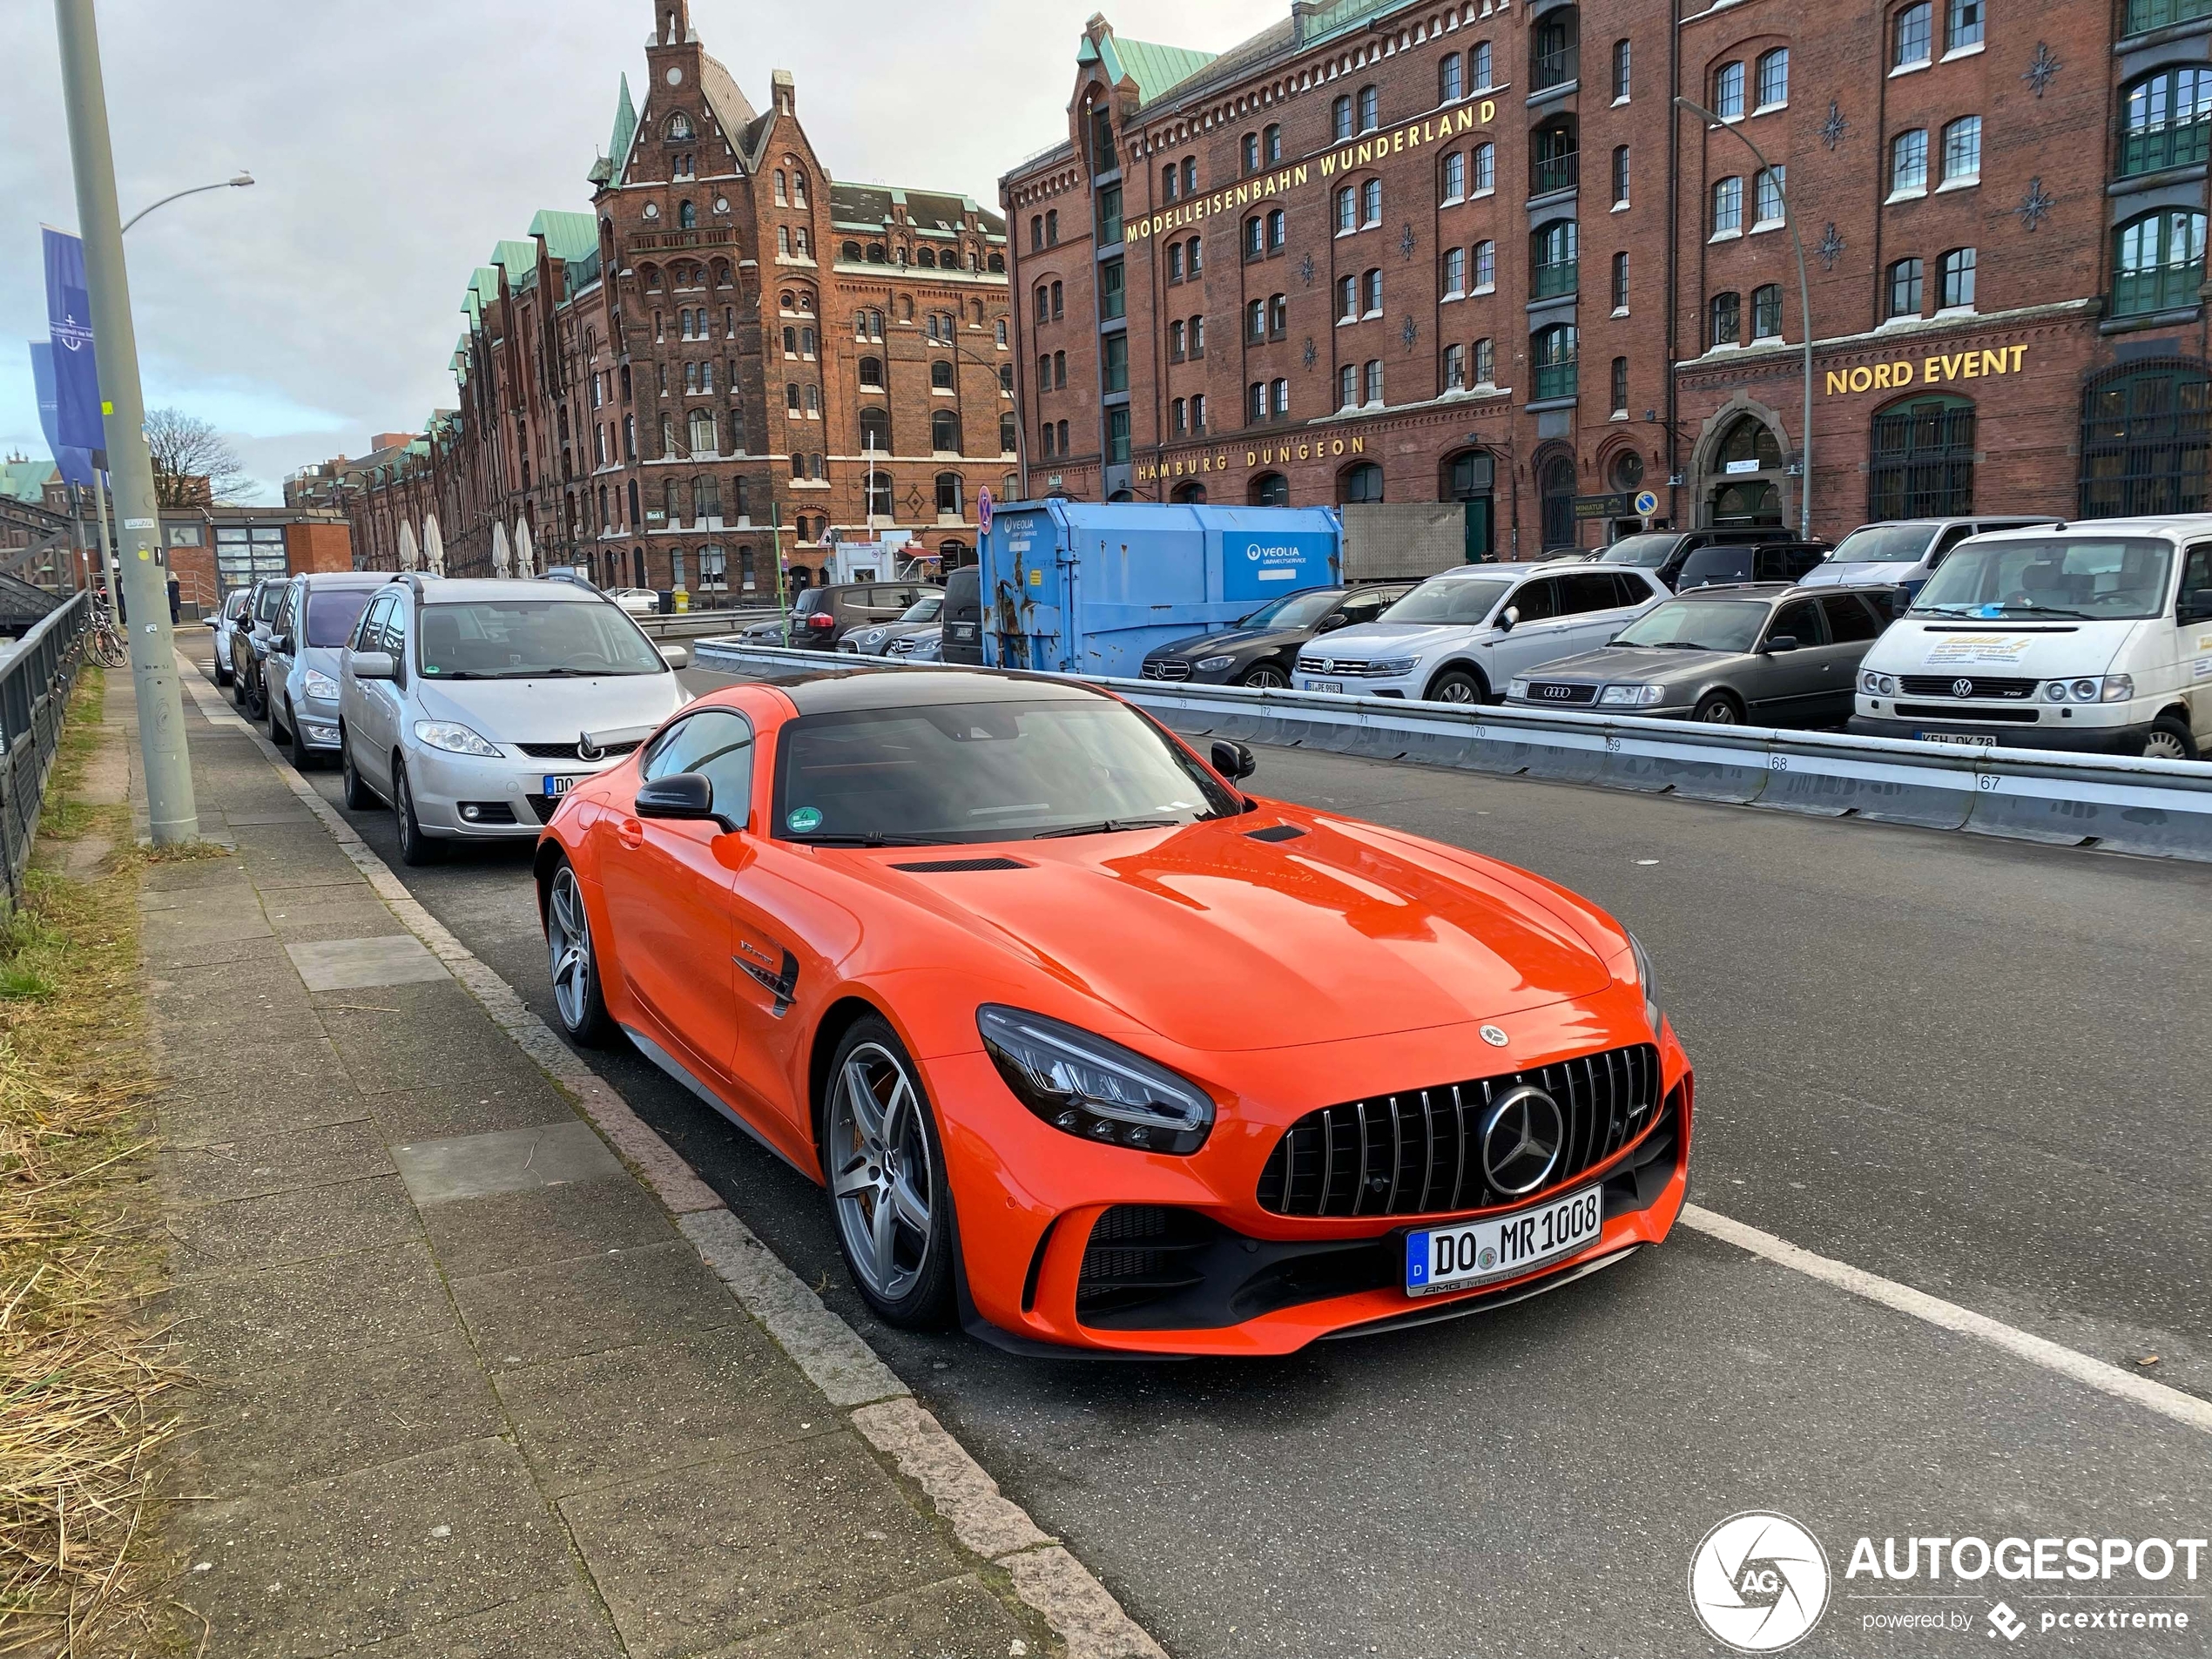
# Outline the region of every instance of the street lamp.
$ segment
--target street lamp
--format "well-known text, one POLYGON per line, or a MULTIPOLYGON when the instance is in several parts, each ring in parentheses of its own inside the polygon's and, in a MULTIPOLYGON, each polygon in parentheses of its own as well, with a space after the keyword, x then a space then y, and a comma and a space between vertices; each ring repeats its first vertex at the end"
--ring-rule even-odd
POLYGON ((253 186, 256 182, 249 172, 241 170, 236 176, 226 180, 181 191, 159 199, 132 217, 122 228, 125 233, 156 210, 184 197, 226 188, 241 188, 253 186))
POLYGON ((1782 199, 1784 224, 1791 236, 1797 266, 1801 321, 1804 331, 1799 505, 1800 539, 1811 540, 1810 497, 1812 481, 1812 328, 1804 253, 1795 216, 1784 188, 1770 163, 1741 127, 1685 98, 1676 96, 1672 103, 1705 119, 1711 126, 1727 131, 1747 146, 1782 199))

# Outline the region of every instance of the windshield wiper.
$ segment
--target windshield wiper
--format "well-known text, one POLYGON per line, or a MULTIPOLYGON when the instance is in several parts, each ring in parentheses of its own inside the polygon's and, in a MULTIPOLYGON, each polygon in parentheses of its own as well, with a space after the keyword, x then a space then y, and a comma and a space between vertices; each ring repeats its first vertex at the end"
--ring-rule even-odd
POLYGON ((2020 611, 2074 619, 2091 620, 2089 614, 2074 610, 2046 605, 2033 602, 2005 602, 1997 608, 2007 613, 2020 611))
POLYGON ((1178 819, 1107 819, 1092 823, 1062 827, 1036 833, 1031 839, 1051 839, 1144 829, 1181 827, 1185 821, 1178 819))
POLYGON ((881 832, 840 833, 793 833, 782 838, 792 842, 811 845, 876 847, 911 846, 956 844, 954 838, 945 836, 891 834, 881 832))

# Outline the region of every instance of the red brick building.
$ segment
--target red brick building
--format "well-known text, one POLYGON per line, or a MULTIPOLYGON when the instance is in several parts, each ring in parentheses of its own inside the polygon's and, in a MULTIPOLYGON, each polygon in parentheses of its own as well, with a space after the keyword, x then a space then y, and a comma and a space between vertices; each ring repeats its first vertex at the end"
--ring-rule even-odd
POLYGON ((381 569, 398 558, 402 527, 419 547, 435 513, 449 573, 491 571, 496 529, 510 546, 525 524, 538 562, 583 565, 608 584, 687 590, 696 604, 744 603, 773 594, 778 550, 794 582, 813 579, 833 541, 870 541, 903 530, 913 550, 949 565, 973 557, 978 490, 1003 489, 1015 464, 1014 382, 1002 220, 959 193, 835 183, 801 122, 793 78, 777 71, 766 109, 758 110, 692 30, 686 0, 660 0, 646 51, 649 92, 637 108, 624 77, 610 152, 591 171, 592 212, 540 212, 527 241, 502 241, 470 283, 463 308, 469 324, 454 354, 461 405, 346 495, 368 562, 381 569))
POLYGON ((1811 529, 1831 539, 1865 519, 1981 509, 2087 515, 2206 506, 2205 172, 2212 111, 2212 0, 2064 0, 2030 9, 1974 0, 1854 0, 1810 9, 1741 0, 1664 13, 1630 0, 1297 0, 1285 22, 1220 56, 1118 39, 1096 17, 1079 43, 1066 139, 1001 180, 1011 229, 1026 492, 1230 502, 1467 501, 1469 546, 1507 556, 1609 538, 1652 491, 1658 523, 1798 523, 1805 448, 1806 329, 1791 231, 1802 239, 1812 322, 1811 529))

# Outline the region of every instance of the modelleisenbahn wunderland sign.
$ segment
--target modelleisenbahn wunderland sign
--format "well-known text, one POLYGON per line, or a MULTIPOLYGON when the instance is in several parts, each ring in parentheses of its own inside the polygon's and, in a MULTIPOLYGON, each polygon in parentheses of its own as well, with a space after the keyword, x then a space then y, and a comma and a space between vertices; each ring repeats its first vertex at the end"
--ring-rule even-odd
POLYGON ((1123 223, 1123 239, 1128 244, 1177 229, 1223 212, 1231 212, 1306 187, 1317 170, 1323 182, 1400 153, 1489 126, 1495 116, 1496 102, 1487 99, 1458 110, 1440 112, 1352 144, 1344 145, 1312 162, 1298 163, 1195 199, 1175 208, 1123 223))

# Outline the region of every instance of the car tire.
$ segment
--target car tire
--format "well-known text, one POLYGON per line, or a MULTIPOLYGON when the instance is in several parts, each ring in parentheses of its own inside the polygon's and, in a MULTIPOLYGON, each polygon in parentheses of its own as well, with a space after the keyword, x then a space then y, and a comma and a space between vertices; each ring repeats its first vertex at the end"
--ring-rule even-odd
POLYGON ((424 834, 415 811, 403 760, 395 756, 393 765, 393 787, 391 799, 401 861, 411 867, 420 867, 437 861, 439 846, 424 834))
POLYGON ((1464 669, 1447 669, 1432 681, 1424 694, 1424 700, 1449 705, 1469 705, 1487 703, 1489 699, 1487 690, 1478 675, 1464 669))
POLYGON ((1701 723, 1721 725, 1738 725, 1743 722, 1743 713, 1733 698, 1723 692, 1715 691, 1705 694, 1696 705, 1692 719, 1701 723))
POLYGON ((341 725, 340 731, 340 752, 343 803, 352 811, 368 811, 380 803, 360 773, 345 730, 341 725))
POLYGON ((545 920, 550 974, 556 1012, 563 1033, 579 1047, 603 1047, 614 1035, 615 1025, 604 1004, 589 917, 578 878, 564 856, 556 864, 546 890, 545 920))
POLYGON ((1240 685, 1264 690, 1286 690, 1290 684, 1289 677, 1278 664, 1272 662, 1262 662, 1247 670, 1238 682, 1240 685))
POLYGON ((263 701, 264 710, 263 718, 271 743, 281 745, 286 738, 280 718, 279 705, 273 690, 266 691, 263 701))
POLYGON ((946 1324, 952 1311, 957 1240, 941 1139, 915 1065, 888 1022, 870 1014, 847 1029, 829 1067, 821 1111, 821 1157, 832 1222, 848 1272, 869 1307, 887 1323, 906 1329, 934 1329, 946 1324))
POLYGON ((2189 760, 2199 759, 2199 752, 2188 726, 2177 716, 2169 713, 2159 716, 2146 736, 2141 752, 2143 757, 2189 760))
POLYGON ((234 674, 233 671, 218 663, 213 666, 214 682, 218 688, 227 688, 233 683, 234 674))
POLYGON ((287 758, 294 769, 303 773, 314 768, 316 764, 316 758, 307 744, 304 735, 304 729, 294 711, 291 714, 288 725, 287 758))

